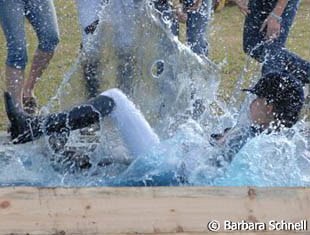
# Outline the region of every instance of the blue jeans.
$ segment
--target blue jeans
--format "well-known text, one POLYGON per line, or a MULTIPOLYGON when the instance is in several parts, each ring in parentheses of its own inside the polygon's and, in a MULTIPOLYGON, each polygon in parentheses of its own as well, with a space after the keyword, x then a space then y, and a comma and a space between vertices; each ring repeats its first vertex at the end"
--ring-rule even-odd
MULTIPOLYGON (((186 31, 187 41, 193 52, 199 55, 203 55, 208 56, 208 43, 206 39, 206 32, 208 24, 209 16, 209 11, 208 0, 202 0, 202 5, 198 11, 188 13, 188 18, 186 24, 187 28, 186 31)), ((172 8, 167 0, 154 0, 154 4, 156 9, 163 13, 163 17, 171 21, 171 32, 177 37, 179 33, 179 25, 177 20, 172 11, 172 8)), ((185 7, 190 7, 195 2, 192 0, 188 0, 184 2, 185 7)))
POLYGON ((268 41, 265 39, 266 31, 260 32, 261 26, 270 13, 274 8, 278 0, 249 0, 249 9, 251 12, 245 19, 243 39, 243 46, 245 53, 256 59, 258 62, 263 63, 262 74, 265 74, 275 70, 289 73, 299 79, 304 83, 309 82, 310 72, 310 63, 297 55, 287 50, 285 47, 290 28, 296 15, 299 4, 299 0, 289 0, 287 5, 282 15, 281 29, 279 37, 272 41, 268 41))
POLYGON ((54 5, 52 0, 0 0, 0 22, 6 38, 8 54, 6 63, 8 66, 20 69, 24 69, 27 63, 27 54, 25 28, 25 19, 26 17, 33 27, 37 35, 39 43, 38 48, 45 52, 50 52, 54 51, 59 41, 59 33, 56 15, 54 5))

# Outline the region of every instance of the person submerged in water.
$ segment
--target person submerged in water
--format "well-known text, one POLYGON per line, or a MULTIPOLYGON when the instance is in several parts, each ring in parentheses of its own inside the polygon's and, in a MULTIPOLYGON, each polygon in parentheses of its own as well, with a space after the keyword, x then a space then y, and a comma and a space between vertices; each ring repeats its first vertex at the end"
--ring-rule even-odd
MULTIPOLYGON (((74 130, 83 128, 98 122, 106 116, 110 116, 116 126, 119 130, 123 141, 134 159, 146 153, 154 146, 159 144, 160 140, 158 136, 151 127, 142 114, 128 98, 118 89, 113 88, 106 91, 85 103, 74 107, 70 111, 49 114, 46 116, 30 116, 17 107, 13 99, 9 93, 5 92, 5 103, 7 115, 11 123, 11 138, 14 144, 19 144, 28 142, 39 138, 44 135, 50 135, 54 133, 58 133, 65 129, 74 130)), ((209 141, 213 146, 215 145, 221 149, 221 155, 225 162, 231 162, 233 158, 249 139, 263 132, 269 133, 293 126, 298 120, 304 101, 303 84, 298 80, 287 74, 281 74, 276 73, 270 73, 261 78, 253 88, 243 90, 256 95, 256 97, 251 103, 249 109, 250 124, 242 127, 235 127, 225 130, 223 134, 212 134, 209 141)), ((173 185, 187 184, 187 174, 179 175, 174 172, 171 172, 162 176, 158 175, 148 175, 148 181, 134 180, 129 180, 129 177, 125 177, 125 181, 114 181, 111 185, 133 186, 152 185, 150 186, 173 185)), ((198 164, 195 159, 188 157, 182 166, 189 167, 193 164, 198 164)), ((222 162, 215 159, 213 164, 218 167, 222 167, 222 162)))

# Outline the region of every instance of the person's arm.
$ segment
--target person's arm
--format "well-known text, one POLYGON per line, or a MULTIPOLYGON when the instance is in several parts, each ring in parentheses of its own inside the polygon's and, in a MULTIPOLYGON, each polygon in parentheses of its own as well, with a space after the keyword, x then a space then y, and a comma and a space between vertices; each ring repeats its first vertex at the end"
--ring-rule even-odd
POLYGON ((182 4, 178 4, 175 8, 176 15, 179 22, 182 23, 186 23, 188 17, 187 16, 187 12, 185 12, 183 8, 183 4, 181 3, 182 4))
POLYGON ((216 146, 220 148, 221 148, 223 158, 224 157, 225 162, 230 162, 232 161, 234 157, 245 144, 251 136, 252 137, 253 137, 253 133, 250 127, 242 127, 236 126, 232 128, 226 128, 223 133, 219 134, 212 134, 211 137, 210 141, 209 141, 212 146, 216 146))
POLYGON ((262 25, 260 31, 264 31, 262 30, 266 29, 266 38, 269 39, 273 39, 277 38, 280 34, 281 26, 282 15, 287 5, 288 1, 289 0, 278 0, 278 1, 274 9, 273 10, 266 19, 262 25))
POLYGON ((232 0, 239 8, 239 9, 242 13, 242 14, 246 15, 250 13, 250 10, 248 8, 248 0, 232 0))
POLYGON ((200 8, 202 4, 202 0, 195 0, 191 6, 187 7, 185 5, 183 1, 175 7, 176 14, 179 22, 184 23, 186 22, 188 17, 187 14, 189 12, 198 11, 200 8))
POLYGON ((273 11, 274 14, 281 17, 283 13, 285 8, 286 8, 288 1, 289 0, 278 0, 278 1, 273 11))

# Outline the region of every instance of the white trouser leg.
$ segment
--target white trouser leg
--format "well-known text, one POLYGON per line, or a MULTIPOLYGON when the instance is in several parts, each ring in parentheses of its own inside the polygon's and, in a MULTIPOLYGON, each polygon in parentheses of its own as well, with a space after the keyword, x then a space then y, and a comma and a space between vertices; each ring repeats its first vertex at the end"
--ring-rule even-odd
POLYGON ((132 156, 135 157, 146 152, 148 150, 155 145, 159 143, 159 138, 144 117, 140 111, 135 106, 132 101, 129 100, 125 94, 118 89, 110 89, 100 94, 111 97, 115 103, 115 107, 110 115, 114 123, 119 130, 122 138, 132 156))

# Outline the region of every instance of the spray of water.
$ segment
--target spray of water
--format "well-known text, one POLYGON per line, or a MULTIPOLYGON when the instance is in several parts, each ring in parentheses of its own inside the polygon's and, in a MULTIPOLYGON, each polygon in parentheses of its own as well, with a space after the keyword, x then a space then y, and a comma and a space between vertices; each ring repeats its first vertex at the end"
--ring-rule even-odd
MULTIPOLYGON (((38 141, 20 146, 1 145, 0 176, 0 185, 80 186, 125 185, 152 185, 152 181, 159 185, 189 184, 194 185, 246 185, 269 186, 310 186, 310 151, 308 142, 309 134, 308 123, 303 119, 293 129, 274 134, 264 133, 248 142, 234 157, 231 163, 227 162, 220 149, 210 144, 210 133, 219 132, 238 123, 241 127, 247 124, 247 107, 252 98, 248 98, 240 105, 235 101, 239 99, 239 87, 243 81, 245 71, 240 76, 234 93, 236 98, 227 103, 217 98, 218 87, 220 79, 218 66, 208 59, 195 55, 172 35, 169 29, 169 24, 150 2, 138 1, 122 3, 112 1, 103 7, 98 31, 89 42, 90 46, 95 48, 101 63, 100 83, 102 91, 114 87, 121 87, 140 109, 161 139, 161 143, 152 147, 141 156, 131 156, 121 138, 119 132, 109 118, 102 120, 99 133, 85 137, 79 130, 69 133, 65 129, 62 133, 44 137, 38 141), (127 12, 126 22, 119 16, 118 11, 127 12), (120 73, 119 69, 124 69, 125 64, 127 73, 120 73)), ((82 71, 84 59, 82 54, 64 77, 55 95, 45 107, 44 112, 66 108, 74 104, 85 101, 82 71)), ((249 62, 246 62, 245 72, 249 62)))

